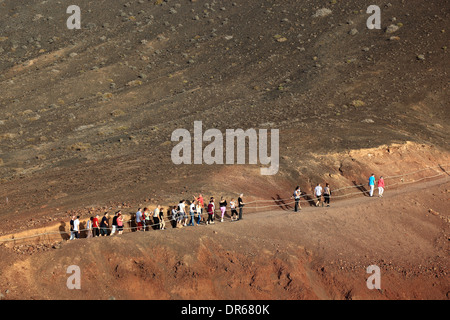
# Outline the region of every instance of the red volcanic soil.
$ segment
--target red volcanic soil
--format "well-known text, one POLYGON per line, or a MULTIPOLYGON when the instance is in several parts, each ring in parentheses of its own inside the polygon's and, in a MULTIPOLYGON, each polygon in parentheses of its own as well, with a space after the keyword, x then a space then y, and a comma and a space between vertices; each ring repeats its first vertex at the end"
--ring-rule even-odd
POLYGON ((64 241, 41 250, 36 250, 36 245, 4 244, 0 246, 0 257, 3 265, 0 286, 4 298, 11 299, 283 299, 449 299, 448 273, 449 257, 448 253, 449 223, 448 201, 450 186, 448 175, 426 182, 421 182, 387 190, 384 197, 357 196, 349 199, 332 201, 332 207, 313 207, 304 202, 298 214, 289 209, 245 214, 243 221, 231 222, 228 217, 223 223, 216 219, 216 224, 142 232, 130 232, 110 237, 64 241), (66 272, 69 265, 78 265, 81 271, 81 290, 69 290, 65 284, 69 276, 66 272), (381 271, 381 289, 368 290, 366 283, 369 276, 365 269, 370 265, 378 265, 381 271))
POLYGON ((67 2, 0 0, 0 299, 316 299, 448 299, 449 188, 450 152, 448 141, 450 110, 448 39, 450 15, 447 0, 380 1, 382 29, 367 29, 369 0, 324 1, 270 0, 225 1, 163 0, 76 1, 82 12, 82 29, 67 30, 67 2), (70 215, 80 215, 83 222, 91 216, 121 209, 129 220, 139 207, 169 206, 200 193, 229 200, 244 192, 245 219, 235 223, 228 220, 212 225, 141 233, 129 232, 119 236, 65 241, 70 215), (176 165, 170 155, 177 143, 171 139, 175 129, 185 129, 192 133, 195 121, 202 121, 204 129, 279 130, 279 171, 274 176, 261 176, 262 164, 210 165, 176 165), (289 199, 296 184, 308 195, 318 182, 329 182, 334 192, 331 208, 315 208, 304 201, 302 212, 294 214, 282 199, 289 199), (386 176, 387 190, 384 198, 363 196, 370 173, 386 176), (366 267, 377 264, 381 270, 381 290, 368 290, 366 267), (74 264, 81 268, 81 290, 67 289, 67 268, 74 264))

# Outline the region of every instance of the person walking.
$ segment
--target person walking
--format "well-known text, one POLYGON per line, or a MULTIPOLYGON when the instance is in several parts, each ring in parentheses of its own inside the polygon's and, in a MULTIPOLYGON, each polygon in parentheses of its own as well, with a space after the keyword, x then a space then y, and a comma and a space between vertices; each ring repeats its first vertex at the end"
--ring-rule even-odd
POLYGON ((375 176, 376 175, 372 174, 369 179, 369 185, 370 189, 369 194, 370 197, 373 197, 375 182, 375 176))
POLYGON ((137 231, 141 231, 143 226, 142 218, 142 214, 141 209, 140 207, 136 213, 136 219, 135 217, 136 225, 136 229, 137 231))
POLYGON ((107 236, 108 234, 109 223, 108 220, 109 215, 108 212, 105 212, 104 216, 102 218, 100 225, 100 232, 101 236, 107 236))
POLYGON ((92 238, 93 236, 93 223, 94 217, 90 217, 90 219, 88 219, 86 227, 87 231, 87 235, 86 238, 92 238))
POLYGON ((203 194, 199 194, 199 196, 197 197, 194 196, 194 200, 196 200, 201 209, 200 215, 202 215, 202 213, 204 206, 204 199, 202 195, 203 194))
POLYGON ((326 183, 326 185, 324 189, 324 202, 328 208, 329 206, 330 208, 330 204, 331 190, 329 184, 330 183, 326 183))
POLYGON ((316 207, 318 207, 321 202, 323 207, 322 198, 322 187, 319 182, 319 185, 318 183, 314 190, 314 193, 316 197, 317 202, 316 203, 316 207))
POLYGON ((154 211, 153 216, 153 223, 154 227, 156 230, 160 229, 159 219, 160 211, 161 206, 159 205, 158 204, 154 211))
POLYGON ((75 216, 72 216, 72 217, 69 224, 70 224, 70 236, 69 240, 73 240, 75 239, 74 224, 75 216))
POLYGON ((185 200, 181 200, 178 205, 179 209, 180 218, 182 226, 186 226, 187 224, 187 216, 185 206, 185 200))
POLYGON ((173 222, 173 227, 178 227, 178 215, 177 206, 172 206, 171 213, 171 219, 173 222))
POLYGON ((195 199, 194 202, 193 200, 189 206, 189 217, 190 217, 188 226, 194 226, 195 224, 196 205, 197 202, 195 199))
POLYGON ((230 201, 231 219, 231 221, 237 220, 238 218, 238 214, 236 208, 236 203, 233 197, 230 201))
POLYGON ((121 211, 119 211, 117 215, 117 225, 118 233, 120 236, 123 232, 123 217, 121 211))
POLYGON ((226 211, 227 202, 226 199, 222 198, 224 197, 222 196, 220 201, 219 204, 220 209, 221 213, 221 222, 223 222, 224 215, 226 211))
POLYGON ((377 185, 378 187, 378 191, 379 197, 382 197, 384 192, 385 184, 383 177, 384 176, 380 176, 380 180, 379 178, 377 185))
POLYGON ((196 205, 196 209, 197 221, 197 225, 200 225, 200 223, 202 220, 202 209, 200 204, 199 201, 195 201, 197 202, 196 205))
POLYGON ((238 220, 242 220, 243 218, 243 208, 245 204, 243 201, 243 194, 241 193, 238 199, 239 215, 239 216, 238 220))
POLYGON ((164 212, 164 208, 160 208, 159 213, 159 222, 160 230, 164 230, 165 228, 164 212))
POLYGON ((146 231, 148 226, 149 228, 151 225, 150 214, 150 210, 148 208, 144 208, 144 209, 142 213, 142 218, 141 218, 143 226, 143 231, 146 231))
POLYGON ((297 186, 294 192, 293 196, 295 201, 295 205, 294 212, 298 212, 299 208, 301 211, 300 199, 301 193, 300 188, 301 187, 297 186))
POLYGON ((97 214, 93 220, 93 236, 95 237, 99 237, 100 235, 100 230, 99 219, 99 215, 97 214))
POLYGON ((207 210, 208 218, 206 224, 214 224, 213 218, 215 206, 214 205, 214 200, 215 199, 211 198, 210 203, 209 202, 207 210))
POLYGON ((79 239, 80 231, 80 219, 79 221, 80 216, 77 216, 73 223, 73 227, 74 237, 75 239, 79 239))
POLYGON ((115 212, 112 222, 111 236, 115 234, 117 230, 117 216, 118 212, 115 212))

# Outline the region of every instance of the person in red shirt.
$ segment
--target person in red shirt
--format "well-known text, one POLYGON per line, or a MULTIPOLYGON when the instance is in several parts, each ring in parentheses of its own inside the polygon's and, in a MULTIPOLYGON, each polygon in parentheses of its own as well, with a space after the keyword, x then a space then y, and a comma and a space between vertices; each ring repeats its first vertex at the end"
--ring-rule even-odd
POLYGON ((203 221, 202 220, 203 214, 202 216, 204 205, 204 200, 202 196, 202 194, 198 194, 200 195, 197 197, 194 196, 194 200, 198 203, 200 208, 200 212, 197 212, 197 213, 199 216, 199 222, 203 221))
POLYGON ((382 175, 378 181, 378 189, 379 197, 382 197, 384 192, 385 183, 383 178, 382 175))
POLYGON ((214 200, 211 198, 210 202, 207 209, 208 217, 206 224, 214 224, 213 218, 214 214, 215 205, 214 204, 214 200))
POLYGON ((93 231, 94 237, 98 237, 100 235, 100 231, 99 220, 98 221, 99 216, 98 213, 94 218, 93 221, 93 231))

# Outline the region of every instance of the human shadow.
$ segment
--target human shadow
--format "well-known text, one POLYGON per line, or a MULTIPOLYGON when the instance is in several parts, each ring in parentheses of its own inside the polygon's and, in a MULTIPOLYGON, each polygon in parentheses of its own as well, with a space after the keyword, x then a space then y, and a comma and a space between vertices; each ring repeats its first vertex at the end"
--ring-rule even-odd
POLYGON ((368 191, 365 187, 364 185, 360 184, 359 185, 356 181, 352 181, 352 182, 357 189, 362 192, 364 196, 369 196, 369 192, 368 191))
POLYGON ((66 224, 64 221, 60 221, 60 224, 59 229, 62 240, 68 240, 70 239, 70 235, 66 232, 65 228, 66 224))
POLYGON ((285 202, 285 200, 281 198, 279 194, 277 194, 276 197, 272 197, 272 199, 279 208, 283 210, 291 210, 293 209, 292 205, 289 204, 285 202))
POLYGON ((80 222, 79 228, 80 232, 80 238, 85 238, 87 237, 86 222, 80 222))
POLYGON ((310 197, 312 196, 305 193, 302 193, 302 196, 301 196, 310 206, 314 206, 314 207, 316 206, 316 202, 314 198, 310 197))
POLYGON ((130 219, 127 223, 129 228, 130 228, 130 232, 135 232, 137 229, 136 218, 136 214, 132 212, 131 214, 130 212, 130 219))

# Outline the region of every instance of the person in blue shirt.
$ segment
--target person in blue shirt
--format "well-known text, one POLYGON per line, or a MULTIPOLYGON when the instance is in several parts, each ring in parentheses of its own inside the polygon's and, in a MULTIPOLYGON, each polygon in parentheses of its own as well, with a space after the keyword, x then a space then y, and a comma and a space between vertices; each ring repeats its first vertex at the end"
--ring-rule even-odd
POLYGON ((140 207, 136 213, 136 223, 137 229, 135 230, 139 231, 142 231, 143 227, 142 216, 141 208, 140 207))
POLYGON ((369 196, 372 197, 374 192, 375 180, 375 176, 376 175, 372 174, 369 179, 369 188, 370 186, 369 196))

